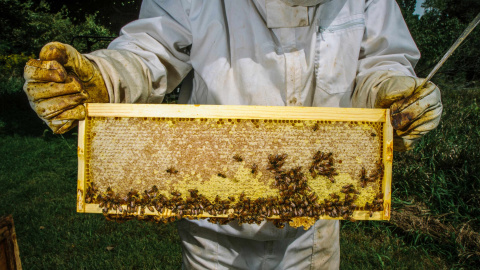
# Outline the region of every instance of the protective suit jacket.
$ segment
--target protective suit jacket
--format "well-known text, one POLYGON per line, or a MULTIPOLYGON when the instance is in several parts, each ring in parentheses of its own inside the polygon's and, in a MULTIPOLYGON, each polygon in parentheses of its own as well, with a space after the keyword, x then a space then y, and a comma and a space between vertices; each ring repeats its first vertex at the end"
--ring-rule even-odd
MULTIPOLYGON (((373 107, 378 84, 395 75, 414 76, 413 68, 420 55, 412 39, 395 0, 321 0, 314 6, 290 6, 279 0, 144 0, 139 19, 125 26, 121 31, 121 36, 112 42, 107 50, 101 50, 87 55, 101 70, 109 92, 111 102, 142 103, 160 103, 166 93, 172 91, 182 82, 181 101, 192 104, 260 105, 286 106, 373 107)), ((179 221, 179 233, 182 239, 184 267, 190 269, 330 269, 339 267, 339 221, 319 221, 309 230, 289 228, 277 229, 270 223, 263 223, 259 226, 244 224, 216 225, 201 221, 179 221)))

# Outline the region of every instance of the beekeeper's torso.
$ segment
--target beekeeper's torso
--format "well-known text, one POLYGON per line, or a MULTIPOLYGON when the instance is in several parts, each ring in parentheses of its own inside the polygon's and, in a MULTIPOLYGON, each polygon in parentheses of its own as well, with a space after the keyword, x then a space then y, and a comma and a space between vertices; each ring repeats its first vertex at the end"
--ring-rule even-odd
MULTIPOLYGON (((344 107, 371 107, 376 94, 375 86, 392 75, 414 75, 413 66, 420 55, 410 35, 395 0, 282 0, 320 3, 313 6, 290 6, 279 0, 148 0, 142 3, 140 19, 129 24, 122 29, 121 36, 111 43, 108 50, 96 51, 86 56, 97 64, 102 73, 112 102, 139 103, 160 103, 165 95, 183 81, 181 94, 185 103, 232 105, 319 106, 344 107)), ((191 221, 181 220, 178 225, 184 253, 184 263, 187 268, 227 269, 233 266, 243 269, 273 268, 318 269, 333 269, 339 266, 339 221, 319 221, 308 231, 298 230, 287 226, 283 229, 278 229, 270 223, 263 222, 260 226, 245 224, 240 226, 234 222, 223 226, 211 224, 204 220, 191 221), (288 250, 289 257, 283 257, 288 250)))
POLYGON ((132 22, 122 29, 122 35, 110 45, 109 49, 124 49, 139 55, 142 63, 148 67, 151 85, 139 86, 124 93, 110 84, 111 100, 115 102, 160 102, 166 91, 172 91, 193 68, 194 72, 192 90, 187 102, 199 104, 214 104, 351 107, 350 98, 357 82, 380 70, 392 71, 407 75, 414 75, 412 66, 418 60, 419 54, 394 0, 316 0, 322 4, 308 7, 286 5, 280 0, 203 1, 197 0, 167 1, 152 0, 143 3, 139 20, 132 22))

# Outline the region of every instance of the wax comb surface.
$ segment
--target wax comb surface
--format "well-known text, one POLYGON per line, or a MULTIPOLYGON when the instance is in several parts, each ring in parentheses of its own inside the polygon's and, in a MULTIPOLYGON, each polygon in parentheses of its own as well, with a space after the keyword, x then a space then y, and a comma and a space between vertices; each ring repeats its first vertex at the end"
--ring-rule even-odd
POLYGON ((87 104, 87 117, 79 126, 79 177, 77 199, 77 212, 103 213, 109 218, 123 219, 138 218, 166 222, 181 218, 205 218, 223 224, 233 220, 242 223, 256 223, 272 219, 280 228, 287 221, 293 226, 309 227, 316 219, 370 219, 374 220, 389 219, 392 151, 392 132, 388 110, 363 109, 240 106, 96 104, 87 104))

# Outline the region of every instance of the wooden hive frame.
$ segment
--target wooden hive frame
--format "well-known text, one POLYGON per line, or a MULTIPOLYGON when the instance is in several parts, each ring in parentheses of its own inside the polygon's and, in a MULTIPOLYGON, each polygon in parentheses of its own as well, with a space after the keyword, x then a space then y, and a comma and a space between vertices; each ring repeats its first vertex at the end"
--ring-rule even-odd
POLYGON ((88 213, 103 213, 107 216, 127 219, 135 217, 165 221, 186 217, 191 218, 210 218, 213 222, 240 219, 247 221, 242 215, 248 216, 251 208, 239 210, 241 200, 273 205, 271 201, 275 199, 275 210, 267 212, 256 209, 256 222, 265 219, 289 221, 292 226, 308 226, 318 219, 390 220, 391 190, 391 175, 393 155, 393 132, 388 109, 325 108, 309 107, 183 105, 105 104, 86 104, 86 119, 79 123, 77 212, 88 213), (202 196, 218 211, 209 209, 185 210, 188 199, 193 205, 199 189, 203 190, 202 196), (286 197, 291 205, 286 208, 295 214, 279 214, 278 199, 284 205, 286 197), (155 205, 160 197, 170 201, 157 210, 155 205), (288 182, 295 174, 306 181, 294 184, 288 182), (293 198, 300 198, 305 201, 300 211, 293 198), (331 213, 329 204, 333 203, 335 209, 350 214, 331 213), (313 204, 318 208, 320 204, 327 213, 312 210, 313 204), (275 158, 283 159, 279 168, 274 168, 275 158), (231 196, 215 196, 216 192, 225 193, 225 187, 231 196), (312 160, 313 153, 318 153, 317 168, 312 160), (282 143, 282 133, 291 140, 282 143), (351 144, 344 146, 337 140, 344 140, 351 144), (229 208, 215 208, 222 202, 229 208), (343 147, 343 151, 337 156, 334 151, 343 147), (150 141, 141 147, 133 147, 145 141, 150 141), (344 208, 335 196, 343 198, 344 208), (152 189, 152 183, 161 188, 157 191, 152 189), (216 149, 220 141, 229 141, 216 149), (361 205, 356 205, 352 198, 361 201, 361 205), (349 149, 355 150, 357 154, 349 154, 349 149), (178 156, 187 151, 189 156, 178 156), (296 151, 295 144, 303 151, 296 151), (287 186, 292 187, 296 190, 288 190, 287 186), (373 149, 369 155, 367 149, 373 149), (112 199, 118 193, 117 200, 112 199), (218 142, 209 143, 210 139, 218 142), (230 142, 237 142, 233 147, 230 142), (140 179, 133 179, 138 174, 140 179), (229 203, 226 198, 233 198, 229 203))
POLYGON ((12 215, 9 215, 4 217, 0 217, 0 269, 17 270, 21 270, 22 268, 17 240, 14 223, 12 215))

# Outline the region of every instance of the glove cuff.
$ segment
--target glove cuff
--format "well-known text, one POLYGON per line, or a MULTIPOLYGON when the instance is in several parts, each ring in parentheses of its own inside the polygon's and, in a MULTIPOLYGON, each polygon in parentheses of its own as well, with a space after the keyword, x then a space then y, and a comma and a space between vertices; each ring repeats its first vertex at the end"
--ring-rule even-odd
POLYGON ((397 71, 392 71, 387 70, 383 71, 377 71, 370 74, 366 76, 363 76, 357 79, 356 87, 351 99, 352 103, 352 107, 357 108, 375 108, 375 103, 378 91, 379 91, 382 84, 389 79, 396 76, 404 76, 404 73, 397 71))
POLYGON ((101 73, 98 67, 94 62, 89 60, 86 57, 85 59, 89 61, 92 67, 92 75, 90 80, 83 82, 85 89, 88 93, 89 97, 85 103, 108 103, 110 100, 108 91, 105 82, 101 73))

